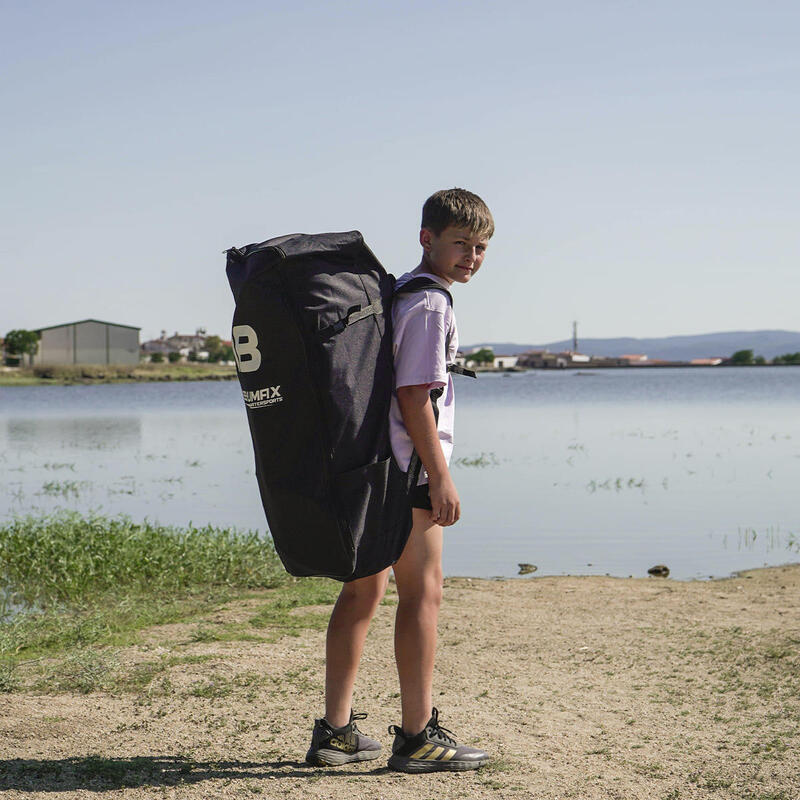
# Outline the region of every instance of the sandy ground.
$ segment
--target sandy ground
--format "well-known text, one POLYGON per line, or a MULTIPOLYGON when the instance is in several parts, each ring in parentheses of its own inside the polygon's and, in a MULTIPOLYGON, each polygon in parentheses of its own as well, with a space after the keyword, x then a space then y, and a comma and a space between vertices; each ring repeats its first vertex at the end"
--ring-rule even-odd
MULTIPOLYGON (((479 745, 494 754, 494 764, 473 773, 408 776, 387 771, 384 759, 324 771, 303 764, 314 716, 321 712, 324 630, 304 630, 299 637, 277 636, 273 642, 202 642, 191 635, 196 626, 165 626, 147 632, 146 643, 121 650, 116 656, 123 666, 178 654, 183 662, 164 670, 141 692, 0 696, 0 792, 8 798, 224 798, 231 797, 449 800, 453 798, 639 798, 757 798, 761 800, 800 799, 800 566, 761 570, 714 582, 678 583, 666 579, 542 578, 496 581, 457 579, 447 581, 441 620, 435 699, 443 723, 464 742, 479 745)), ((399 722, 397 689, 392 652, 392 606, 383 605, 372 626, 357 688, 356 710, 369 712, 360 728, 390 746, 387 725, 399 722)), ((205 622, 206 627, 247 618, 260 603, 257 599, 232 604, 205 622)))

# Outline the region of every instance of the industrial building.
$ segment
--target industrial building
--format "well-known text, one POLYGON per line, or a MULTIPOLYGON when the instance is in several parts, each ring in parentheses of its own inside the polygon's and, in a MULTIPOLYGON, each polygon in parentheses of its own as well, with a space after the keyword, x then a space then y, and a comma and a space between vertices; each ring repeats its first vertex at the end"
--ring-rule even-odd
POLYGON ((38 329, 40 338, 38 351, 33 360, 34 365, 81 364, 139 364, 139 334, 140 328, 92 319, 79 321, 38 329))

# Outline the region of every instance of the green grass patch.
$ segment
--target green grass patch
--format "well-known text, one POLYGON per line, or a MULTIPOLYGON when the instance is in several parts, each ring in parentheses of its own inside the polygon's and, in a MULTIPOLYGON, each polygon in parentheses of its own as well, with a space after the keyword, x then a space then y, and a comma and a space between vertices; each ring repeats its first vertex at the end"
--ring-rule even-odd
POLYGON ((109 688, 113 681, 118 665, 113 655, 107 651, 87 648, 72 652, 59 662, 52 669, 40 682, 39 686, 43 689, 54 688, 59 691, 74 692, 86 694, 99 689, 109 688))
POLYGON ((304 629, 320 630, 327 626, 329 614, 315 611, 298 612, 303 607, 322 605, 330 606, 335 602, 342 584, 325 578, 308 578, 289 583, 270 595, 265 603, 249 621, 250 625, 257 628, 278 628, 282 633, 297 636, 304 629))
POLYGON ((67 649, 106 645, 126 645, 136 641, 136 631, 154 625, 183 621, 205 612, 230 598, 230 594, 222 591, 214 593, 190 594, 174 597, 151 595, 137 595, 123 596, 116 592, 98 596, 94 601, 78 605, 57 605, 18 615, 0 625, 0 663, 10 663, 61 652, 67 649))
POLYGON ((254 534, 219 528, 174 528, 134 522, 124 517, 83 516, 71 511, 40 518, 25 517, 0 525, 0 578, 5 605, 0 610, 0 691, 9 691, 18 685, 18 663, 52 655, 81 654, 83 665, 63 663, 57 673, 67 675, 61 683, 51 674, 50 685, 82 691, 102 684, 88 662, 87 648, 129 644, 136 639, 136 631, 153 625, 190 620, 231 599, 252 590, 276 587, 288 581, 270 541, 254 534), (15 605, 27 610, 12 615, 15 605))
MULTIPOLYGON (((183 644, 228 641, 272 641, 280 635, 297 635, 304 629, 324 629, 329 615, 306 607, 334 604, 342 584, 323 578, 294 579, 285 573, 270 541, 231 529, 159 526, 122 517, 83 516, 75 512, 61 512, 50 516, 22 518, 0 525, 0 586, 6 587, 6 606, 0 609, 0 692, 28 690, 86 693, 97 690, 151 692, 168 668, 177 664, 202 663, 209 655, 168 656, 122 668, 116 658, 115 649, 138 642, 141 629, 173 622, 197 623, 183 644), (258 600, 248 619, 237 621, 209 622, 207 614, 232 600, 258 600), (20 604, 26 610, 11 614, 20 604)), ((238 685, 215 680, 192 686, 194 696, 220 697, 238 685)))
POLYGON ((261 538, 254 532, 245 533, 226 528, 166 527, 145 522, 137 523, 126 517, 83 516, 75 512, 63 512, 49 516, 20 518, 0 526, 0 582, 10 589, 16 599, 31 605, 80 604, 107 592, 151 594, 155 592, 170 594, 213 587, 264 588, 280 585, 285 575, 270 540, 261 538))
POLYGON ((768 740, 754 743, 750 750, 753 756, 761 756, 765 758, 781 758, 784 752, 788 749, 788 746, 780 737, 776 736, 768 740))
POLYGON ((232 693, 233 687, 231 681, 221 676, 213 675, 206 679, 193 683, 187 693, 190 696, 209 699, 214 699, 226 697, 232 693))
POLYGON ((190 654, 192 655, 172 656, 167 657, 166 662, 167 666, 179 666, 200 664, 205 663, 217 657, 212 654, 190 654))
MULTIPOLYGON (((246 672, 229 678, 213 673, 198 681, 191 684, 186 694, 193 697, 212 699, 227 697, 235 693, 249 700, 254 700, 257 696, 257 689, 266 685, 271 681, 268 677, 260 673, 252 672, 246 672)), ((257 728, 259 723, 240 722, 237 726, 240 732, 257 728)))
POLYGON ((254 634, 247 623, 226 623, 210 625, 202 622, 189 634, 189 642, 194 643, 223 642, 260 642, 271 641, 271 639, 254 634))
POLYGON ((15 665, 12 663, 0 663, 0 693, 7 693, 12 692, 19 686, 19 680, 15 670, 15 665))

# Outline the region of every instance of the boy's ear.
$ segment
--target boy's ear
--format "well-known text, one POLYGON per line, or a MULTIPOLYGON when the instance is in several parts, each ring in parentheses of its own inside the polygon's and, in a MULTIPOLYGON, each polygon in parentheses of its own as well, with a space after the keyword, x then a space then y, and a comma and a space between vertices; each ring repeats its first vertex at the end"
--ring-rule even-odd
POLYGON ((419 240, 421 245, 425 251, 431 250, 433 233, 429 229, 425 228, 421 228, 419 236, 419 240))

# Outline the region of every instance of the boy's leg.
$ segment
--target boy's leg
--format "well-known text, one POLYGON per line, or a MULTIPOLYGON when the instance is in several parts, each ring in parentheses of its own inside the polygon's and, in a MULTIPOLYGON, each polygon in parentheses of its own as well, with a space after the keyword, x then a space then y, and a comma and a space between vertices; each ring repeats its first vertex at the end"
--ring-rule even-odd
POLYGON ((395 654, 401 691, 402 729, 410 733, 416 733, 424 729, 432 714, 432 680, 437 638, 438 615, 442 597, 442 527, 432 522, 430 510, 414 508, 412 531, 401 556, 393 567, 398 594, 398 603, 395 628, 395 654))
POLYGON ((379 603, 385 594, 389 575, 389 567, 379 573, 343 584, 340 594, 332 612, 327 631, 326 650, 325 718, 330 725, 337 728, 347 725, 350 719, 354 684, 369 624, 379 603))
POLYGON ((450 733, 439 726, 438 713, 432 702, 432 681, 437 635, 438 616, 442 595, 442 527, 433 523, 428 509, 413 508, 414 524, 407 544, 394 569, 399 599, 395 630, 395 653, 401 689, 402 727, 391 726, 390 731, 396 734, 388 767, 405 772, 415 773, 477 769, 490 759, 487 753, 474 747, 459 745, 450 733))

